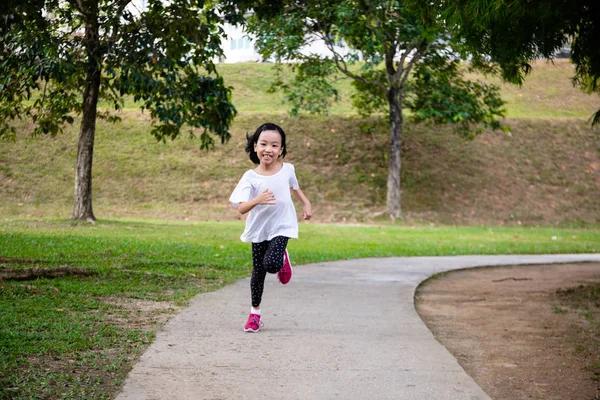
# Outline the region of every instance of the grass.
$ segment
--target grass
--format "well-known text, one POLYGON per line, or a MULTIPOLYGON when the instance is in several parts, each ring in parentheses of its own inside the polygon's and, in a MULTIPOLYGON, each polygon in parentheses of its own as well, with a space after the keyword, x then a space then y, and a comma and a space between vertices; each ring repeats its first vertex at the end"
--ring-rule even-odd
MULTIPOLYGON (((251 269, 248 246, 237 239, 244 225, 240 222, 212 222, 196 223, 132 220, 106 220, 93 225, 76 225, 64 220, 17 220, 4 220, 0 228, 1 267, 14 269, 66 266, 84 268, 97 272, 94 276, 39 279, 32 281, 0 281, 0 388, 0 397, 14 399, 37 398, 111 398, 118 389, 132 364, 165 321, 197 293, 213 290, 248 275, 251 269)), ((365 226, 302 224, 301 229, 302 240, 291 241, 290 248, 297 264, 368 257, 446 255, 457 254, 518 254, 599 252, 600 232, 596 229, 403 227, 393 225, 365 226)))

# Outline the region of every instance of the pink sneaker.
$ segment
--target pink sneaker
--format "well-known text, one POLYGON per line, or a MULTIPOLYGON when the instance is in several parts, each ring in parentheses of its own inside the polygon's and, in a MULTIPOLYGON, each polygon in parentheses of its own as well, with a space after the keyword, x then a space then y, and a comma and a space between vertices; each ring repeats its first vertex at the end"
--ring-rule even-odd
POLYGON ((264 324, 261 320, 261 315, 251 313, 249 316, 248 320, 244 328, 244 331, 249 332, 257 332, 261 329, 260 328, 264 326, 264 324))
POLYGON ((287 249, 284 251, 283 262, 283 267, 278 271, 277 276, 280 282, 285 285, 286 284, 291 280, 293 273, 291 263, 289 259, 289 255, 287 249))

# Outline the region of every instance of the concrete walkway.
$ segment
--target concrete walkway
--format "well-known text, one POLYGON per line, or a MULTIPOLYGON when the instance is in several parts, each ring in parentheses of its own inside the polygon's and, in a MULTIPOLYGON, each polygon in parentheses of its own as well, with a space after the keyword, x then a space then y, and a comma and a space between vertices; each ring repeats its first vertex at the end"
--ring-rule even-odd
POLYGON ((452 355, 436 340, 415 311, 413 300, 416 287, 433 273, 478 266, 600 261, 600 255, 553 255, 549 256, 473 256, 364 259, 298 266, 289 285, 281 286, 274 275, 268 275, 262 306, 265 326, 259 333, 245 333, 242 329, 249 311, 249 280, 245 279, 216 292, 199 295, 192 300, 190 306, 170 321, 141 358, 129 375, 118 400, 257 399, 343 399, 396 400, 489 399, 488 395, 465 372, 452 355))

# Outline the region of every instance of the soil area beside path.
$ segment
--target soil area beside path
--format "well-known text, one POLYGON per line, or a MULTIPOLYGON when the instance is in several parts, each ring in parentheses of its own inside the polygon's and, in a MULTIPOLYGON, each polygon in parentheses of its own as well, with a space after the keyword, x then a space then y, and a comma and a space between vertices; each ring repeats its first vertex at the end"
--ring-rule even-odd
POLYGON ((456 358, 469 375, 495 400, 508 399, 600 400, 600 263, 575 264, 489 267, 450 272, 429 280, 418 288, 415 300, 418 313, 436 337, 456 358))

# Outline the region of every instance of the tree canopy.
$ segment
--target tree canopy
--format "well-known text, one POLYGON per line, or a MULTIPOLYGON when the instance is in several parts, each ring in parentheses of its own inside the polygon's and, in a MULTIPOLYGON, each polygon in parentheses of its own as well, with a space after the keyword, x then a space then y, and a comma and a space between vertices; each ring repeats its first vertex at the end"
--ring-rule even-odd
MULTIPOLYGON (((176 137, 184 125, 215 133, 222 141, 228 138, 227 128, 235 111, 228 98, 230 91, 216 72, 212 60, 221 54, 222 28, 218 25, 225 20, 218 9, 203 7, 201 2, 167 2, 148 0, 146 9, 138 9, 131 0, 90 0, 55 1, 39 0, 19 1, 9 0, 1 5, 0 35, 3 52, 0 56, 2 67, 0 74, 0 97, 3 107, 0 122, 5 135, 11 127, 7 123, 12 119, 30 117, 36 124, 36 133, 58 133, 66 122, 73 123, 73 113, 83 112, 82 92, 90 63, 95 63, 97 68, 102 71, 99 99, 108 103, 114 111, 122 108, 124 96, 131 96, 143 110, 148 110, 155 122, 151 132, 159 139, 176 137)), ((210 146, 214 141, 207 135, 202 135, 203 147, 210 146)), ((235 21, 237 14, 228 14, 229 20, 235 21)), ((110 110, 106 110, 98 117, 108 117, 110 110)))
POLYGON ((336 0, 327 1, 282 1, 281 9, 266 16, 259 13, 250 19, 247 29, 259 39, 259 48, 263 57, 291 63, 296 73, 293 79, 281 79, 275 84, 286 92, 292 104, 292 114, 304 109, 314 112, 325 112, 330 98, 338 95, 332 83, 337 74, 351 79, 355 88, 354 103, 361 113, 367 115, 374 112, 386 112, 390 126, 390 148, 388 156, 387 213, 394 218, 401 215, 400 193, 401 137, 405 109, 412 109, 411 118, 418 121, 429 120, 441 123, 455 123, 463 134, 470 136, 479 131, 473 128, 481 123, 496 128, 501 126, 496 118, 503 115, 503 103, 498 94, 498 88, 481 82, 472 82, 465 79, 459 61, 459 55, 439 18, 428 18, 419 7, 412 8, 402 1, 372 1, 336 0), (322 41, 328 50, 328 54, 308 54, 304 45, 314 41, 322 41))
MULTIPOLYGON (((521 84, 531 68, 530 61, 540 58, 552 59, 563 48, 569 48, 571 59, 575 66, 573 82, 589 93, 600 93, 598 82, 600 75, 600 47, 597 42, 600 35, 600 2, 593 0, 531 0, 519 1, 497 0, 437 0, 426 2, 410 0, 412 6, 419 9, 423 15, 437 15, 446 26, 456 40, 462 41, 475 66, 487 70, 499 68, 505 80, 521 84)), ((600 123, 600 109, 594 116, 594 124, 600 123)))

